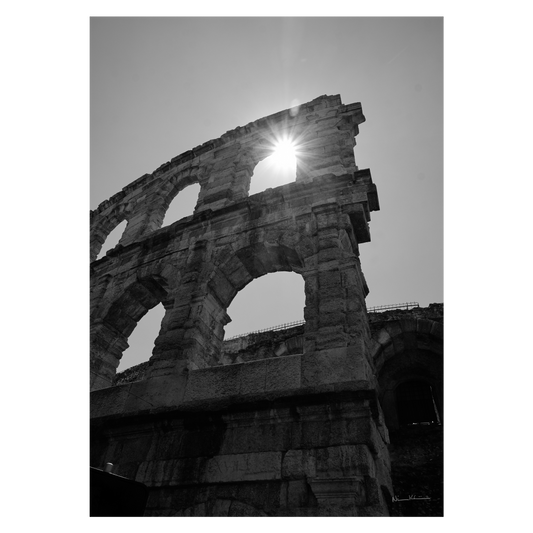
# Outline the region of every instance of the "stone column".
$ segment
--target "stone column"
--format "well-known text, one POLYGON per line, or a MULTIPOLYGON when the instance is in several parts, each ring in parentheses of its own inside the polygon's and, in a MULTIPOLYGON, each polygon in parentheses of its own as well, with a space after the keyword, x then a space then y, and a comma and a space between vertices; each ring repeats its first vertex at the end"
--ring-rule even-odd
POLYGON ((175 373, 177 367, 189 370, 212 366, 218 358, 222 343, 225 324, 229 321, 229 317, 219 301, 211 292, 206 282, 212 267, 208 256, 210 247, 206 241, 197 241, 190 251, 178 286, 172 291, 173 303, 165 316, 160 333, 156 340, 153 355, 150 361, 149 377, 163 376, 175 373))
POLYGON ((337 202, 333 202, 313 207, 316 225, 317 261, 315 273, 307 274, 306 294, 311 301, 306 310, 306 320, 310 324, 305 336, 304 381, 309 385, 317 385, 323 383, 354 381, 373 383, 374 379, 368 351, 370 335, 364 304, 365 290, 359 261, 353 250, 346 249, 346 240, 343 236, 347 215, 343 214, 337 202))
POLYGON ((113 380, 123 352, 128 346, 126 338, 121 334, 105 324, 99 321, 91 325, 90 346, 91 355, 90 362, 90 375, 91 390, 95 390, 112 386, 113 380))

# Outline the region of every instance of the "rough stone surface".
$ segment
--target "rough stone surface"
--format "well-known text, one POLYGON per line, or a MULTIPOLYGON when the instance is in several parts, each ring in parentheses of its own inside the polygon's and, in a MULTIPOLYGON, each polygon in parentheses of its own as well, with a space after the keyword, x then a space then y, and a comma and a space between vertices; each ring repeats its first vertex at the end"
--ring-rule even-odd
POLYGON ((247 511, 250 516, 289 516, 356 515, 373 503, 366 492, 367 478, 377 479, 378 486, 390 486, 390 477, 379 472, 376 464, 383 442, 375 426, 379 421, 372 413, 377 409, 376 400, 366 393, 354 392, 321 395, 295 396, 271 403, 258 402, 242 407, 232 406, 218 411, 190 412, 177 410, 151 415, 93 419, 91 435, 91 463, 101 465, 110 462, 116 465, 116 474, 129 477, 150 487, 148 515, 202 516, 230 511, 225 507, 209 510, 201 505, 213 505, 214 499, 229 499, 253 507, 247 511))
POLYGON ((143 483, 150 489, 145 516, 389 516, 393 491, 388 432, 399 430, 394 388, 409 378, 425 379, 432 385, 442 417, 442 321, 435 317, 439 312, 369 317, 364 302, 368 291, 359 260, 359 245, 369 241, 370 212, 380 208, 370 171, 356 168, 353 150, 359 124, 365 121, 360 104, 343 105, 339 95, 320 97, 294 110, 283 111, 236 129, 180 155, 125 187, 91 213, 91 465, 101 469, 108 461, 115 465, 114 473, 143 483), (231 320, 226 311, 236 294, 255 278, 276 271, 291 271, 303 276, 305 289, 305 324, 286 331, 263 334, 224 343, 224 326, 231 320), (295 182, 251 196, 247 195, 254 166, 271 153, 275 138, 288 132, 300 137, 306 150, 300 152, 295 182), (161 302, 165 313, 150 361, 122 376, 115 373, 129 336, 142 316, 161 302), (161 229, 164 216, 171 201, 184 187, 200 183, 200 193, 194 214, 161 229), (99 261, 95 259, 107 235, 124 219, 128 223, 119 244, 99 261))
MULTIPOLYGON (((224 364, 222 345, 225 325, 229 320, 226 310, 238 291, 252 280, 270 272, 293 270, 304 278, 306 297, 306 322, 301 340, 288 347, 281 342, 265 351, 255 351, 255 358, 267 358, 310 351, 349 346, 352 327, 364 328, 366 318, 362 309, 351 307, 349 293, 364 301, 366 287, 361 282, 362 274, 351 278, 341 274, 346 271, 359 270, 358 245, 369 240, 370 212, 379 208, 376 190, 368 170, 358 170, 353 155, 353 139, 364 119, 360 105, 343 105, 339 96, 319 98, 300 107, 296 116, 286 111, 237 129, 175 158, 149 175, 145 175, 102 204, 91 213, 92 258, 96 255, 106 235, 124 218, 129 221, 120 243, 103 258, 91 264, 91 377, 93 390, 110 387, 128 337, 144 314, 160 302, 165 306, 165 314, 148 369, 147 378, 172 374, 185 363, 189 371, 224 364), (288 129, 306 145, 299 158, 296 182, 248 197, 247 193, 254 166, 271 152, 276 135, 281 135, 288 129), (159 230, 164 214, 174 196, 189 183, 200 183, 201 191, 194 214, 159 230), (327 156, 321 148, 325 139, 337 149, 335 154, 327 156), (322 121, 326 117, 337 125, 325 130, 322 121)), ((243 353, 238 362, 251 359, 243 353)))
MULTIPOLYGON (((267 358, 283 357, 297 353, 303 353, 303 337, 304 325, 299 325, 285 329, 247 334, 225 341, 222 346, 220 364, 224 365, 247 362, 267 358)), ((387 322, 393 323, 403 319, 416 319, 417 343, 430 343, 425 341, 431 334, 432 325, 436 322, 442 324, 444 315, 443 304, 432 304, 426 308, 418 307, 407 309, 398 309, 381 312, 371 312, 367 314, 373 341, 382 346, 387 346, 391 341, 391 337, 385 327, 387 322)), ((149 368, 149 362, 133 366, 115 375, 114 386, 144 379, 149 368)))

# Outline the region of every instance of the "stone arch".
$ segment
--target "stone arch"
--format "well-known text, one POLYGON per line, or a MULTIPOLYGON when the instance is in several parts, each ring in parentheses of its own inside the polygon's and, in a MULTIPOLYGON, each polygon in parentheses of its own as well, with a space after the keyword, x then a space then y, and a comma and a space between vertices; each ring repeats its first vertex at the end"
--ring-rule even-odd
POLYGON ((420 380, 431 386, 435 399, 438 414, 441 421, 443 417, 443 333, 442 324, 431 320, 410 318, 386 322, 381 329, 373 333, 371 351, 379 386, 379 395, 387 426, 390 430, 394 431, 400 427, 396 398, 396 388, 409 380, 420 380))
MULTIPOLYGON (((301 253, 299 246, 290 247, 280 244, 267 244, 262 242, 245 246, 234 252, 230 247, 219 253, 221 262, 216 264, 208 281, 206 293, 203 299, 203 313, 210 313, 202 321, 210 320, 211 341, 209 345, 210 352, 209 357, 212 362, 219 362, 225 332, 223 327, 231 320, 226 311, 238 292, 255 279, 270 273, 281 272, 294 272, 303 276, 304 281, 306 306, 314 299, 314 284, 308 282, 307 270, 304 266, 305 257, 301 253)), ((309 247, 304 247, 303 251, 309 251, 309 247)))
POLYGON ((266 135, 264 132, 259 141, 256 141, 248 147, 245 153, 251 170, 246 187, 247 196, 249 196, 249 192, 252 180, 258 166, 268 158, 274 155, 276 144, 280 139, 287 137, 291 138, 298 149, 295 155, 296 160, 295 181, 297 181, 306 175, 301 173, 302 165, 305 152, 303 148, 306 144, 303 136, 298 130, 294 129, 290 130, 278 128, 272 128, 268 127, 266 135))
POLYGON ((143 316, 151 309, 160 303, 168 310, 172 304, 169 300, 169 293, 167 283, 163 277, 156 275, 141 278, 129 284, 111 304, 100 318, 94 319, 91 325, 91 389, 105 388, 111 386, 123 352, 128 348, 128 338, 143 316))
POLYGON ((173 175, 163 186, 160 194, 161 198, 152 216, 153 224, 156 229, 162 227, 166 214, 171 204, 181 191, 190 186, 196 184, 200 185, 200 196, 202 193, 202 185, 198 177, 198 167, 192 167, 180 171, 173 175))
POLYGON ((218 266, 211 276, 208 285, 211 291, 222 304, 227 307, 231 302, 237 293, 253 280, 267 274, 282 271, 291 271, 301 274, 304 269, 304 260, 296 248, 285 246, 281 244, 257 243, 242 247, 230 255, 223 263, 218 266))
POLYGON ((295 154, 294 159, 294 167, 282 164, 276 159, 277 156, 275 152, 261 161, 254 167, 248 190, 248 196, 262 193, 267 190, 283 186, 296 181, 297 158, 295 154))
POLYGON ((225 318, 219 321, 215 330, 216 342, 216 352, 220 352, 224 334, 224 327, 230 319, 227 315, 227 309, 237 294, 241 290, 252 281, 266 274, 285 271, 301 274, 306 284, 306 270, 304 266, 305 258, 300 253, 299 247, 290 247, 279 244, 270 244, 262 242, 245 246, 232 253, 227 248, 225 252, 220 254, 225 258, 216 266, 207 283, 207 291, 209 299, 217 310, 219 316, 225 318))
MULTIPOLYGON (((129 222, 132 211, 130 205, 118 204, 108 215, 94 214, 94 221, 91 221, 90 240, 90 259, 92 263, 97 258, 107 238, 114 229, 125 220, 129 222)), ((128 228, 127 225, 124 231, 122 237, 127 233, 128 228)))

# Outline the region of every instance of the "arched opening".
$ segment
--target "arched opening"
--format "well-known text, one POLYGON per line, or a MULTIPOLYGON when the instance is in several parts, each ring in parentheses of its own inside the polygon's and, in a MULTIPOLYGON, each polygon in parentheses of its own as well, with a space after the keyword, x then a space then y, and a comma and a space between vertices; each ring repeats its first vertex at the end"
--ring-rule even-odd
POLYGON ((253 280, 240 291, 239 291, 226 311, 232 320, 225 328, 225 339, 248 333, 259 331, 293 323, 301 323, 304 319, 305 296, 304 281, 302 276, 294 272, 275 272, 260 277, 253 280))
POLYGON ((273 154, 259 162, 256 166, 252 175, 250 184, 249 195, 255 194, 263 191, 269 188, 273 188, 290 183, 295 181, 296 177, 297 160, 295 151, 289 147, 282 147, 280 150, 276 150, 273 154))
POLYGON ((431 424, 440 423, 435 400, 432 388, 430 384, 421 380, 408 380, 397 386, 395 393, 397 410, 399 425, 404 426, 423 424, 431 424))
POLYGON ((200 185, 196 183, 186 187, 177 194, 170 204, 165 214, 162 226, 167 226, 183 218, 193 214, 197 203, 200 190, 200 185))
POLYGON ((124 232, 128 221, 124 220, 116 226, 109 234, 106 239, 97 257, 97 260, 105 256, 107 252, 115 247, 119 242, 124 232))
MULTIPOLYGON (((104 316, 91 318, 91 338, 90 342, 91 360, 91 390, 112 386, 123 353, 128 349, 130 337, 143 317, 153 308, 160 304, 168 305, 167 298, 168 294, 166 280, 158 275, 153 275, 139 279, 127 287, 108 309, 104 316)), ((150 334, 150 342, 154 341, 158 334, 150 334)), ((142 356, 148 359, 151 354, 151 349, 147 348, 148 353, 142 356)), ((161 320, 156 320, 157 324, 161 324, 161 320)))
POLYGON ((401 320, 401 333, 398 332, 398 321, 387 321, 383 328, 374 330, 372 335, 373 341, 372 355, 379 384, 379 396, 385 419, 389 431, 397 431, 401 426, 398 416, 397 397, 396 393, 400 384, 411 381, 421 381, 431 386, 432 398, 436 405, 436 412, 439 418, 439 423, 443 423, 443 344, 442 331, 439 324, 433 320, 405 318, 401 320))
MULTIPOLYGON (((122 353, 122 357, 117 368, 117 375, 131 368, 146 362, 150 359, 154 347, 154 343, 159 333, 165 312, 164 306, 160 303, 149 311, 144 315, 128 338, 128 343, 129 347, 122 353)), ((141 380, 144 375, 142 371, 137 377, 141 380)))

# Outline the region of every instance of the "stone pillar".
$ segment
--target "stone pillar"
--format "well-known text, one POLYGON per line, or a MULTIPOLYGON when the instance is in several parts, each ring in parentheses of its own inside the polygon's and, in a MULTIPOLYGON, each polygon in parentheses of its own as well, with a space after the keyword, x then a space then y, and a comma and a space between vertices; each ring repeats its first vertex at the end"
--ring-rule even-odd
POLYGON ((338 382, 358 381, 373 384, 375 380, 369 358, 370 333, 364 302, 366 287, 363 282, 359 260, 347 242, 343 228, 346 224, 346 216, 336 202, 320 205, 313 208, 316 226, 317 258, 315 272, 306 274, 306 294, 308 301, 305 318, 307 323, 304 346, 303 382, 309 386, 338 382))
POLYGON ((96 322, 91 326, 90 347, 91 354, 90 363, 90 378, 91 390, 95 390, 112 386, 113 380, 123 352, 128 346, 126 338, 112 328, 101 322, 96 322))
POLYGON ((165 376, 175 373, 177 368, 187 369, 187 342, 186 333, 195 324, 192 318, 194 314, 193 296, 197 285, 197 279, 186 274, 180 278, 180 286, 173 291, 173 306, 167 310, 162 323, 160 333, 156 339, 153 354, 150 360, 150 368, 147 377, 165 376))
POLYGON ((212 268, 208 259, 209 247, 207 241, 197 241, 189 252, 183 274, 179 280, 179 285, 173 292, 173 305, 166 315, 159 335, 155 342, 153 356, 150 361, 149 377, 162 376, 174 373, 174 366, 184 367, 182 361, 186 362, 186 367, 190 370, 205 368, 214 364, 218 358, 223 339, 224 327, 228 322, 229 318, 224 308, 208 287, 206 281, 212 268))

